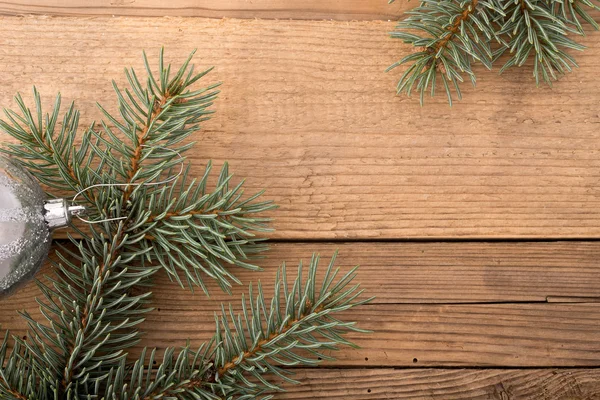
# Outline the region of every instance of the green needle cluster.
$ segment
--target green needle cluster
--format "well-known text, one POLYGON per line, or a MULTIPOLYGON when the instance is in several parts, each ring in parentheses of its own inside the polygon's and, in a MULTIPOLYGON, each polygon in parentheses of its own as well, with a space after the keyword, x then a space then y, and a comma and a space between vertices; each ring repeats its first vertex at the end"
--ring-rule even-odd
POLYGON ((442 87, 451 105, 454 97, 461 99, 461 84, 467 79, 475 86, 476 79, 473 64, 481 63, 489 70, 497 62, 502 64, 500 72, 512 67, 520 67, 532 64, 532 73, 537 85, 543 82, 550 85, 554 81, 577 65, 575 59, 569 54, 570 50, 583 50, 584 46, 575 42, 572 37, 584 35, 586 23, 598 31, 598 25, 593 16, 600 8, 597 0, 421 0, 419 6, 407 12, 407 17, 399 22, 390 37, 399 39, 414 46, 414 51, 390 66, 389 70, 403 65, 403 73, 397 85, 397 93, 418 93, 422 105, 427 94, 432 96, 442 87))

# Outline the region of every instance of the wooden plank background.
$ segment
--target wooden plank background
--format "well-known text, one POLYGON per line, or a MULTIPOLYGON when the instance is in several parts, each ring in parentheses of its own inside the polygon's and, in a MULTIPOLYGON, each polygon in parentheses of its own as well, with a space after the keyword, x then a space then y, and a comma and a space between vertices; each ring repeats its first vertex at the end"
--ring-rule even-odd
POLYGON ((142 69, 142 48, 155 58, 162 44, 173 62, 181 61, 193 48, 198 48, 197 64, 218 67, 206 81, 224 81, 216 116, 195 139, 201 143, 191 159, 198 175, 209 157, 219 164, 228 159, 237 176, 246 177, 249 190, 267 189, 267 195, 282 207, 273 214, 276 239, 515 238, 596 238, 600 236, 599 168, 600 130, 596 94, 600 86, 595 74, 600 47, 593 33, 581 41, 590 47, 578 57, 581 67, 553 87, 536 89, 526 68, 500 76, 480 69, 477 90, 465 89, 465 100, 449 108, 441 96, 420 109, 417 100, 394 96, 394 85, 400 71, 384 74, 384 69, 409 49, 385 35, 394 25, 383 21, 361 22, 183 19, 6 17, 0 20, 3 44, 0 56, 0 104, 11 106, 15 91, 29 92, 34 82, 50 102, 60 89, 65 101, 76 100, 85 124, 101 117, 94 104, 99 99, 110 108, 115 104, 110 78, 124 84, 123 67, 129 64, 142 69))
MULTIPOLYGON (((28 92, 34 83, 49 102, 58 90, 82 110, 84 125, 101 116, 93 104, 97 100, 114 110, 110 78, 123 85, 125 65, 142 69, 141 52, 145 48, 152 59, 164 45, 168 59, 177 64, 195 47, 198 67, 217 66, 207 80, 224 82, 214 117, 194 139, 200 142, 190 158, 198 175, 209 158, 219 165, 228 160, 238 179, 246 178, 248 190, 267 189, 266 197, 276 200, 274 244, 258 273, 238 272, 243 282, 261 280, 270 294, 275 268, 285 259, 291 265, 317 251, 326 258, 339 248, 341 266, 360 264, 359 279, 376 301, 347 315, 375 333, 352 336, 362 349, 345 349, 335 355, 340 359, 321 368, 296 370, 303 383, 276 398, 453 399, 591 399, 600 397, 598 370, 600 355, 600 282, 599 131, 598 33, 580 39, 589 49, 576 55, 580 67, 551 87, 535 88, 530 70, 524 68, 501 75, 479 68, 477 89, 465 88, 465 99, 449 108, 441 96, 420 107, 417 100, 394 96, 394 84, 402 71, 384 72, 385 68, 411 50, 387 36, 400 14, 414 3, 368 0, 295 2, 280 0, 228 1, 173 0, 100 1, 91 6, 82 0, 0 1, 0 97, 0 105, 12 108, 14 92, 28 92)), ((154 289, 156 308, 142 328, 147 332, 141 345, 164 347, 182 345, 188 337, 196 344, 212 335, 212 314, 224 302, 236 302, 244 288, 239 286, 229 298, 211 284, 211 299, 178 288, 160 273, 154 289)), ((25 309, 39 316, 34 300, 38 290, 30 284, 2 302, 0 324, 24 336, 26 326, 15 310, 25 309)))
POLYGON ((220 18, 236 18, 323 19, 346 20, 384 20, 395 19, 411 5, 404 1, 397 1, 392 5, 387 4, 387 0, 335 0, 331 1, 309 0, 296 1, 282 0, 179 0, 175 1, 151 0, 97 0, 92 2, 84 0, 14 0, 0 2, 0 14, 40 14, 90 16, 88 15, 129 16, 174 16, 220 18))

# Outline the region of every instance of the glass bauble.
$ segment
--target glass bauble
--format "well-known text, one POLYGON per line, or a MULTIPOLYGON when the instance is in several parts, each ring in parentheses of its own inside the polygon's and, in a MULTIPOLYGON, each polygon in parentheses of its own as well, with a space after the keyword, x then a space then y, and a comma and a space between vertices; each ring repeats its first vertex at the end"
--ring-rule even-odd
POLYGON ((51 241, 51 230, 68 224, 72 213, 79 210, 83 207, 69 207, 64 199, 47 200, 43 190, 33 176, 12 159, 0 156, 0 294, 6 294, 31 278, 41 267, 49 252, 51 241))

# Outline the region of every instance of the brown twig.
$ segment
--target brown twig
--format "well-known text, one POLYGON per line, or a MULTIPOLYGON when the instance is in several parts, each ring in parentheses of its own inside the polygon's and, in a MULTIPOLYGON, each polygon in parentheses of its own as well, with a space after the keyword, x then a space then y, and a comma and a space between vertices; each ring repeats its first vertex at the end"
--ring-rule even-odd
MULTIPOLYGON (((233 369, 243 360, 253 356, 259 353, 264 345, 276 337, 284 334, 292 328, 293 326, 312 313, 317 313, 323 311, 323 306, 319 306, 314 310, 309 313, 302 313, 295 319, 288 322, 281 331, 272 334, 268 337, 258 342, 256 347, 251 350, 245 352, 241 355, 235 357, 217 370, 217 374, 212 374, 208 376, 203 376, 199 378, 193 379, 182 385, 167 389, 165 392, 155 391, 141 399, 143 400, 149 400, 159 395, 165 395, 176 390, 179 391, 182 389, 186 390, 190 390, 212 384, 216 382, 218 376, 222 376, 229 371, 233 369)), ((310 302, 307 302, 306 306, 309 310, 312 306, 310 302)))
POLYGON ((525 10, 526 6, 526 4, 524 0, 520 0, 520 5, 521 11, 525 10))
MULTIPOLYGON (((459 30, 463 21, 467 20, 470 15, 474 12, 479 0, 472 0, 463 11, 455 20, 451 26, 446 29, 450 32, 446 36, 437 42, 431 47, 427 47, 419 51, 427 51, 428 53, 436 55, 441 49, 446 47, 459 30)), ((435 65, 442 73, 446 73, 443 64, 436 63, 434 56, 423 68, 423 71, 427 71, 435 65)))
POLYGON ((450 33, 446 35, 443 39, 436 43, 435 47, 436 53, 442 48, 444 48, 459 30, 461 25, 463 21, 467 20, 470 15, 474 12, 478 4, 478 0, 472 0, 468 5, 463 11, 461 15, 455 19, 454 23, 448 29, 450 33))
POLYGON ((28 400, 26 396, 15 390, 10 388, 6 390, 10 395, 14 396, 16 399, 21 400, 28 400))
MULTIPOLYGON (((142 154, 142 150, 146 142, 149 126, 144 126, 143 128, 137 136, 137 142, 138 144, 130 161, 130 167, 126 182, 132 184, 135 176, 139 171, 142 154)), ((165 93, 164 97, 155 105, 151 115, 150 120, 156 119, 160 113, 162 108, 170 98, 170 94, 165 93)), ((135 185, 130 185, 125 188, 123 195, 123 200, 122 204, 125 208, 134 189, 135 185)))
MULTIPOLYGON (((241 355, 235 357, 230 361, 218 369, 218 376, 222 376, 230 370, 236 367, 239 362, 255 355, 261 351, 264 345, 272 340, 276 337, 284 334, 291 329, 294 325, 298 323, 311 314, 309 313, 302 313, 295 319, 288 322, 280 332, 273 333, 266 338, 258 342, 256 347, 251 350, 245 352, 241 355)), ((319 306, 319 307, 310 313, 317 313, 323 310, 323 306, 319 306)), ((307 302, 306 306, 309 310, 313 305, 309 302, 307 302)))

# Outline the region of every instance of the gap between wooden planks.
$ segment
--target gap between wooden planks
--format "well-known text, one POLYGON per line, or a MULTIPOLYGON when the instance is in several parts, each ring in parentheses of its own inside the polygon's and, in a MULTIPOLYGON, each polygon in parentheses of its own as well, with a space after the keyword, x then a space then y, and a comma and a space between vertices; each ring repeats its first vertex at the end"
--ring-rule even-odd
POLYGON ((0 105, 14 107, 11 97, 16 91, 28 92, 34 82, 49 102, 60 89, 66 102, 74 99, 82 112, 82 127, 100 116, 94 104, 98 99, 110 110, 116 110, 110 79, 124 85, 123 67, 132 65, 142 70, 142 48, 155 60, 159 47, 165 45, 168 60, 178 63, 194 48, 198 48, 197 65, 217 67, 204 82, 224 81, 221 96, 213 108, 218 112, 194 138, 199 143, 190 156, 192 175, 200 175, 207 159, 214 159, 217 166, 227 159, 237 179, 246 178, 248 193, 266 188, 265 198, 273 199, 282 207, 271 214, 275 219, 273 238, 297 239, 496 238, 596 238, 600 236, 599 166, 600 136, 598 106, 600 83, 596 78, 600 48, 596 32, 580 40, 590 48, 577 56, 581 67, 550 88, 535 88, 528 69, 512 70, 501 76, 478 68, 478 89, 465 89, 465 100, 449 108, 442 95, 421 108, 416 99, 394 96, 394 84, 401 71, 384 74, 384 69, 410 49, 386 36, 394 23, 368 22, 225 20, 169 18, 86 18, 2 17, 1 21, 0 105))
MULTIPOLYGON (((267 269, 259 274, 240 269, 238 276, 244 283, 261 279, 267 296, 271 295, 277 261, 288 260, 290 278, 298 259, 307 260, 313 250, 328 256, 338 246, 341 253, 337 264, 347 270, 352 264, 362 264, 357 281, 362 282, 368 296, 377 296, 373 303, 345 313, 344 318, 357 321, 362 328, 375 330, 373 334, 351 336, 362 348, 357 350, 346 348, 335 355, 339 360, 329 366, 375 367, 388 366, 484 366, 521 367, 596 366, 600 351, 600 336, 597 328, 600 321, 600 303, 589 303, 598 300, 598 255, 600 243, 561 242, 557 243, 503 243, 405 244, 401 243, 299 244, 275 244, 262 265, 267 269), (588 295, 587 303, 544 303, 546 296, 576 296, 588 295), (505 303, 523 300, 538 301, 530 303, 505 303)), ((214 333, 213 313, 220 310, 220 304, 231 302, 239 311, 239 300, 244 288, 236 287, 232 297, 222 294, 211 280, 207 283, 214 297, 208 299, 201 293, 193 294, 168 281, 163 273, 158 273, 154 290, 154 310, 140 328, 145 333, 139 346, 182 346, 188 338, 196 345, 207 339, 214 333)), ((40 292, 32 283, 4 301, 0 313, 0 325, 19 335, 25 335, 26 323, 15 311, 26 308, 35 318, 41 317, 34 299, 40 292)), ((137 354, 140 348, 136 347, 132 354, 137 354)))
POLYGON ((403 1, 397 1, 390 6, 385 0, 352 0, 338 1, 304 0, 299 2, 286 0, 173 0, 169 1, 159 0, 96 0, 92 2, 81 0, 0 0, 0 14, 20 14, 73 15, 81 16, 100 15, 120 15, 145 17, 168 16, 227 18, 258 18, 355 20, 395 19, 405 10, 416 5, 403 1))

